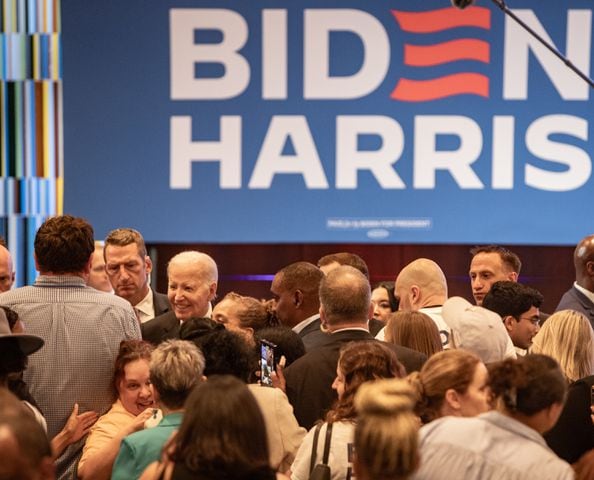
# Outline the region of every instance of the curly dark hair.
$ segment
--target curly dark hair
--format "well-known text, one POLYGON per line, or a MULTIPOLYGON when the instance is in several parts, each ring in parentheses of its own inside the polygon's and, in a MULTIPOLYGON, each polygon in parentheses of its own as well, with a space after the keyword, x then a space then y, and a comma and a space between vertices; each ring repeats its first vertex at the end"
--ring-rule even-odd
POLYGON ((501 402, 506 410, 511 413, 517 413, 529 416, 533 415, 556 403, 564 403, 567 389, 567 383, 557 362, 549 356, 537 354, 531 354, 517 359, 508 359, 489 366, 490 386, 493 397, 501 402))
POLYGON ((94 251, 94 232, 92 226, 82 218, 69 215, 50 217, 41 225, 36 234, 34 242, 34 249, 37 263, 40 272, 49 272, 58 274, 75 273, 82 272, 94 251))
POLYGON ((508 281, 498 281, 493 284, 483 300, 482 307, 495 312, 501 317, 505 317, 511 315, 519 321, 519 317, 533 307, 540 308, 544 300, 542 294, 536 290, 520 283, 508 281))
POLYGON ((365 382, 385 378, 402 378, 405 374, 404 368, 400 363, 395 352, 381 342, 373 340, 350 342, 341 349, 338 368, 344 376, 344 392, 326 415, 326 421, 330 423, 345 420, 352 420, 357 416, 354 404, 354 398, 360 386, 365 382))
POLYGON ((222 328, 214 330, 206 335, 192 340, 203 352, 205 359, 205 365, 204 374, 208 377, 215 375, 232 375, 240 379, 245 382, 249 382, 252 378, 253 373, 257 368, 257 358, 253 350, 239 334, 222 328))

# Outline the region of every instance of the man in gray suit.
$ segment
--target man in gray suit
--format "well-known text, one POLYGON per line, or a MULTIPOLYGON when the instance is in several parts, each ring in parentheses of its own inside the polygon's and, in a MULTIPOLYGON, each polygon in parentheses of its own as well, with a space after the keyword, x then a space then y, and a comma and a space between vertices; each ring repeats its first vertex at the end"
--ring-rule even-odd
POLYGON ((562 297, 555 311, 569 309, 574 310, 584 314, 587 317, 594 328, 594 235, 589 235, 582 239, 578 244, 574 252, 574 264, 576 275, 576 279, 573 285, 562 297))
POLYGON ((107 274, 116 295, 130 302, 140 322, 143 323, 171 310, 167 295, 158 293, 149 287, 148 280, 152 267, 152 261, 148 255, 143 237, 139 232, 131 228, 119 228, 111 231, 105 240, 104 254, 107 274))

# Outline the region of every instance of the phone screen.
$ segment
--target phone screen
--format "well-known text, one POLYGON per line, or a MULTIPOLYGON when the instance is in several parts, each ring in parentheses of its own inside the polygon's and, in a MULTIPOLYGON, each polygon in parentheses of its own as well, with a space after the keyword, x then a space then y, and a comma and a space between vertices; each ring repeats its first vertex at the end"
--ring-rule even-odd
POLYGON ((262 385, 267 386, 273 386, 272 381, 271 375, 274 370, 275 363, 274 362, 274 349, 275 345, 265 340, 261 340, 261 352, 260 359, 261 373, 260 380, 262 385))

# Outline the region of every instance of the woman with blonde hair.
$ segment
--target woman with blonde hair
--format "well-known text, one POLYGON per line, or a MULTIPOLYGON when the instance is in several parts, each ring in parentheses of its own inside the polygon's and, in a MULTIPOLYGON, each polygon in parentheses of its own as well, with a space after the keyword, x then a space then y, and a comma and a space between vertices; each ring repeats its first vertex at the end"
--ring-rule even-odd
POLYGON ((594 333, 588 319, 581 313, 571 310, 562 310, 551 315, 534 338, 530 352, 548 355, 558 362, 569 385, 566 404, 556 425, 544 435, 548 445, 560 457, 571 463, 575 463, 588 451, 594 449, 594 427, 590 410, 592 390, 594 383, 594 333))
POLYGON ((553 357, 559 364, 564 374, 569 382, 574 382, 594 373, 594 333, 588 319, 581 313, 571 310, 562 310, 553 314, 548 318, 534 338, 530 352, 543 354, 553 357))
POLYGON ((385 331, 385 339, 387 342, 403 346, 425 354, 429 357, 443 349, 439 331, 434 321, 427 315, 421 312, 415 311, 399 311, 388 316, 385 331))
POLYGON ((444 416, 474 416, 490 410, 489 400, 488 373, 484 364, 474 353, 461 349, 453 349, 439 352, 428 359, 419 372, 414 372, 407 377, 417 396, 415 411, 421 420, 425 424, 444 416))
POLYGON ((355 396, 354 404, 358 414, 354 437, 355 456, 354 465, 355 476, 359 480, 401 480, 409 478, 419 466, 418 443, 419 422, 413 411, 415 400, 414 392, 406 380, 398 379, 372 381, 362 385, 355 396))

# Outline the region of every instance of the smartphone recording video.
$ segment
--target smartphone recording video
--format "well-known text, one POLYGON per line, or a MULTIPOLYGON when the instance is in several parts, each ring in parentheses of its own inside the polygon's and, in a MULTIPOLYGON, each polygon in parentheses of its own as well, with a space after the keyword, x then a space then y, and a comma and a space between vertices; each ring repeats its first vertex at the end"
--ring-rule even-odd
POLYGON ((261 373, 260 380, 262 385, 273 387, 271 375, 275 368, 274 357, 274 351, 275 345, 265 340, 261 340, 261 350, 260 361, 261 373))

